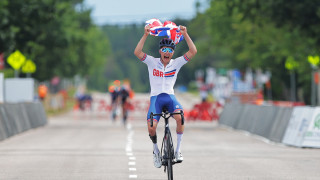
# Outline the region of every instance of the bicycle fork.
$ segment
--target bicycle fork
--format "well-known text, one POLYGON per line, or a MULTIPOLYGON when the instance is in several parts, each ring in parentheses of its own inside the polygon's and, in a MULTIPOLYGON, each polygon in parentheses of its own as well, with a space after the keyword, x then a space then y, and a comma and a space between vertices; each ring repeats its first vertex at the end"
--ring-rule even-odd
POLYGON ((161 149, 163 150, 164 154, 163 159, 164 171, 166 174, 167 167, 168 165, 168 161, 171 161, 174 165, 173 158, 174 154, 172 139, 171 133, 169 129, 169 125, 167 124, 166 123, 165 134, 165 135, 163 139, 162 147, 161 149), (171 152, 168 152, 168 146, 172 147, 170 148, 171 152))

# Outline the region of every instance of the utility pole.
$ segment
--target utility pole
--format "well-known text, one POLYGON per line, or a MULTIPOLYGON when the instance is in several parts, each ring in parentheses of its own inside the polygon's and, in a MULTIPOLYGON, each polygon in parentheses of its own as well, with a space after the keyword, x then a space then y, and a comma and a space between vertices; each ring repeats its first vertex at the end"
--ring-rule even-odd
POLYGON ((312 69, 312 75, 311 82, 312 80, 311 84, 312 82, 311 91, 311 105, 314 106, 316 105, 316 86, 314 81, 315 81, 314 75, 315 71, 313 67, 312 69))
MULTIPOLYGON (((311 94, 311 104, 312 106, 316 106, 317 100, 317 88, 316 83, 315 81, 318 81, 318 79, 315 79, 320 77, 316 77, 318 68, 318 65, 320 61, 319 56, 308 56, 308 61, 311 65, 312 71, 312 76, 311 94)), ((320 98, 320 92, 318 92, 318 104, 319 104, 320 98)), ((318 86, 318 91, 319 91, 320 88, 318 86)), ((318 83, 319 85, 319 82, 318 83)))

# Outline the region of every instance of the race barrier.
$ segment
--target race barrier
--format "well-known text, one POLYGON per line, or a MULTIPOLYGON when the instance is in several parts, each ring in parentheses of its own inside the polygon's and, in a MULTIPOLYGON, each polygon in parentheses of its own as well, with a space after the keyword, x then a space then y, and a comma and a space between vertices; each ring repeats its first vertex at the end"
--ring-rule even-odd
POLYGON ((0 104, 0 141, 17 134, 21 133, 30 129, 40 127, 38 126, 43 126, 47 123, 47 119, 46 114, 43 107, 41 103, 37 102, 34 102, 30 103, 10 103, 0 104))
POLYGON ((294 146, 303 147, 315 147, 320 148, 320 107, 313 108, 311 107, 297 107, 293 109, 293 112, 284 137, 283 139, 283 143, 286 144, 294 146))
POLYGON ((224 107, 219 120, 219 124, 220 124, 237 129, 249 132, 253 134, 261 136, 275 142, 298 147, 307 147, 320 148, 320 107, 310 107, 304 106, 288 107, 256 105, 250 104, 228 103, 224 107))
POLYGON ((233 104, 226 104, 220 118, 219 123, 231 127, 235 129, 243 130, 266 138, 276 142, 281 142, 287 125, 290 118, 290 113, 286 113, 291 111, 291 109, 287 107, 263 106, 259 106, 251 104, 233 104))

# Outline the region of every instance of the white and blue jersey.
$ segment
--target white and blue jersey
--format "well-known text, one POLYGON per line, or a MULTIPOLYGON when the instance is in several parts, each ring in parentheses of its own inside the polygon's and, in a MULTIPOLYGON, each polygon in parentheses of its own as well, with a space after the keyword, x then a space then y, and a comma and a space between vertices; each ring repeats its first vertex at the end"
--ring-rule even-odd
POLYGON ((145 54, 141 60, 143 62, 148 65, 149 79, 151 90, 150 95, 155 96, 161 94, 161 93, 174 94, 174 90, 173 88, 177 78, 177 75, 181 67, 189 61, 189 59, 186 55, 179 57, 175 59, 171 59, 168 65, 165 68, 160 59, 161 58, 155 58, 149 55, 145 54))
MULTIPOLYGON (((151 96, 150 101, 150 105, 147 117, 148 121, 150 120, 150 112, 157 113, 161 113, 163 107, 167 108, 169 112, 174 112, 182 109, 181 105, 176 99, 174 95, 174 90, 173 88, 177 78, 177 75, 181 67, 189 61, 189 59, 186 55, 179 57, 175 59, 171 59, 168 65, 165 68, 164 66, 159 58, 155 58, 149 55, 145 54, 141 60, 143 62, 148 65, 149 79, 151 91, 150 94, 151 96)), ((159 120, 160 116, 155 116, 154 119, 159 120)))

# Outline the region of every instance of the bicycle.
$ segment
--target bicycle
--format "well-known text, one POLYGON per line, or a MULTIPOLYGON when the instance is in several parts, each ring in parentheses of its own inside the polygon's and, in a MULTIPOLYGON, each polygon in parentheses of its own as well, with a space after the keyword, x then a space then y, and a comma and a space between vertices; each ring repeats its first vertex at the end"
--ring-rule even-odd
POLYGON ((153 114, 151 111, 150 117, 151 121, 149 122, 151 123, 150 126, 153 127, 153 116, 160 116, 164 118, 165 120, 165 126, 164 135, 161 148, 161 157, 163 157, 162 164, 164 167, 164 172, 167 172, 168 178, 168 180, 173 180, 173 168, 172 166, 176 163, 180 163, 182 162, 177 162, 174 158, 174 148, 172 140, 172 138, 169 126, 169 118, 173 116, 178 114, 182 116, 181 124, 184 125, 184 116, 183 111, 174 113, 169 113, 167 109, 163 108, 161 114, 153 114))

